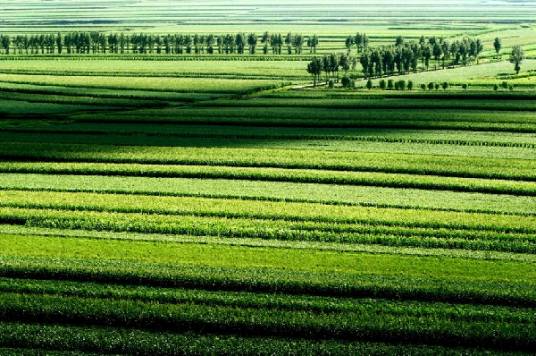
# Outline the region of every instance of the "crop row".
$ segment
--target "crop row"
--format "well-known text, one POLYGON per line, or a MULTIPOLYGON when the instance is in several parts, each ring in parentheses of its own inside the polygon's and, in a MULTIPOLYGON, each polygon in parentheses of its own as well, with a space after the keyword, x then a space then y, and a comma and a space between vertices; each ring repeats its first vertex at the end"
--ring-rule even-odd
POLYGON ((153 91, 135 90, 100 89, 98 88, 84 88, 83 93, 77 88, 58 86, 47 86, 28 84, 13 84, 0 82, 0 91, 8 93, 19 93, 47 96, 57 95, 77 97, 80 96, 88 96, 97 98, 126 99, 134 100, 141 99, 161 101, 178 101, 191 102, 197 100, 205 100, 218 97, 227 97, 222 94, 200 93, 158 92, 153 91))
POLYGON ((1 162, 0 167, 0 173, 25 173, 48 174, 142 177, 173 178, 224 179, 283 182, 316 183, 346 185, 442 190, 499 194, 509 194, 527 196, 536 196, 536 182, 497 180, 397 174, 370 172, 347 172, 337 171, 266 168, 212 166, 195 166, 124 164, 91 163, 17 162, 1 162))
POLYGON ((316 150, 301 151, 295 150, 252 148, 190 147, 121 146, 101 145, 36 143, 29 142, 24 145, 16 142, 4 142, 0 149, 0 156, 4 159, 36 161, 125 163, 157 164, 210 165, 240 167, 263 167, 305 169, 318 169, 352 171, 361 171, 463 177, 536 181, 536 161, 524 159, 506 159, 482 157, 472 157, 441 155, 434 156, 419 154, 359 152, 336 152, 316 150))
POLYGON ((445 112, 441 111, 409 110, 351 110, 341 109, 337 110, 317 108, 310 109, 302 108, 234 108, 211 107, 207 108, 175 108, 155 110, 150 109, 133 112, 108 113, 107 115, 91 114, 72 115, 72 119, 84 122, 143 123, 165 123, 207 125, 212 124, 235 126, 267 127, 276 126, 285 127, 324 128, 386 128, 485 131, 531 133, 536 132, 536 123, 532 112, 481 112, 455 111, 445 112))
POLYGON ((150 107, 158 107, 163 105, 161 102, 141 99, 134 101, 129 99, 115 98, 97 98, 90 96, 79 96, 47 95, 37 95, 34 93, 6 92, 0 89, 0 100, 4 99, 31 102, 76 105, 96 105, 112 107, 130 108, 141 107, 145 108, 150 107))
POLYGON ((179 139, 194 138, 203 141, 203 139, 219 139, 264 140, 258 144, 265 144, 270 140, 287 141, 290 147, 290 141, 341 141, 399 143, 407 143, 433 145, 449 145, 487 147, 502 147, 535 148, 534 135, 500 133, 459 131, 403 130, 393 131, 378 129, 324 129, 290 128, 272 127, 269 131, 254 127, 241 127, 190 125, 173 125, 125 124, 103 123, 98 124, 86 123, 61 123, 47 122, 45 126, 42 121, 26 121, 27 126, 21 127, 14 127, 12 121, 0 122, 4 134, 10 134, 11 140, 27 137, 35 137, 30 134, 40 132, 40 141, 61 136, 63 144, 67 140, 71 141, 77 137, 81 139, 92 139, 101 142, 114 140, 115 144, 130 142, 146 145, 152 142, 161 142, 173 146, 179 139))
POLYGON ((325 140, 321 139, 299 140, 255 139, 227 137, 213 137, 201 135, 162 136, 128 135, 105 135, 58 133, 28 133, 15 129, 1 133, 0 137, 3 141, 24 143, 46 143, 81 144, 128 146, 191 147, 213 147, 232 148, 253 147, 266 149, 305 150, 313 148, 317 151, 342 152, 370 152, 403 154, 438 155, 444 155, 474 157, 489 157, 499 159, 531 159, 536 152, 532 144, 512 146, 498 145, 444 145, 435 143, 411 142, 392 142, 375 139, 355 140, 325 140))
POLYGON ((22 225, 0 224, 0 234, 5 235, 51 237, 95 239, 127 241, 139 241, 159 243, 179 243, 186 244, 190 243, 261 248, 303 249, 325 251, 336 251, 340 253, 362 253, 385 254, 395 254, 407 256, 457 258, 515 262, 536 262, 536 254, 523 254, 512 252, 447 249, 408 247, 398 247, 378 245, 348 244, 325 242, 300 241, 269 240, 254 238, 250 239, 206 236, 194 236, 171 234, 149 234, 130 232, 118 232, 87 230, 70 230, 49 228, 29 227, 22 225))
POLYGON ((396 99, 415 100, 423 99, 436 100, 452 100, 454 99, 462 101, 479 100, 495 100, 499 101, 518 100, 531 100, 536 98, 534 91, 495 92, 487 91, 479 91, 471 90, 462 92, 450 91, 441 92, 419 91, 372 91, 364 93, 360 91, 353 91, 332 89, 331 91, 293 90, 268 92, 257 96, 262 98, 283 99, 352 99, 365 98, 378 99, 382 98, 387 99, 396 99))
MULTIPOLYGON (((358 124, 362 122, 378 122, 378 126, 383 122, 397 122, 410 124, 414 122, 432 125, 436 123, 448 124, 451 122, 479 126, 498 124, 516 124, 520 127, 536 124, 536 120, 532 111, 512 111, 468 110, 455 109, 447 110, 423 109, 398 109, 380 108, 368 110, 342 109, 306 107, 246 107, 249 100, 245 99, 238 102, 244 101, 246 105, 238 107, 207 106, 203 103, 193 107, 170 108, 165 110, 142 110, 131 113, 118 113, 110 116, 111 119, 118 118, 150 118, 154 119, 165 118, 173 119, 173 115, 179 114, 187 118, 251 119, 253 125, 254 121, 265 122, 278 121, 301 122, 315 124, 345 122, 354 122, 358 124)), ((105 118, 100 116, 87 116, 94 119, 105 118)))
POLYGON ((531 326, 531 322, 497 321, 475 322, 450 318, 441 318, 440 312, 428 317, 421 315, 412 316, 399 311, 392 314, 381 308, 381 304, 357 305, 353 311, 322 313, 305 311, 283 310, 258 307, 235 307, 183 304, 170 304, 98 298, 87 298, 60 296, 2 293, 0 297, 0 319, 33 322, 51 322, 74 323, 80 325, 92 325, 139 328, 147 330, 158 330, 163 328, 170 331, 183 332, 192 331, 202 333, 212 332, 281 337, 291 334, 295 337, 319 339, 330 339, 359 340, 389 342, 419 342, 425 339, 429 344, 474 347, 485 346, 491 348, 530 351, 536 344, 536 329, 531 326))
POLYGON ((95 240, 72 237, 61 238, 30 236, 2 235, 0 246, 10 251, 10 256, 1 256, 0 275, 6 277, 57 280, 88 281, 111 284, 190 288, 227 291, 279 293, 341 297, 368 297, 404 300, 441 301, 452 303, 469 303, 536 307, 535 271, 533 262, 508 261, 456 258, 399 255, 395 254, 341 253, 336 251, 257 247, 186 243, 158 243, 147 241, 95 240))
POLYGON ((413 99, 403 98, 381 98, 355 96, 354 98, 339 98, 321 97, 312 99, 308 98, 272 98, 260 95, 251 99, 238 101, 224 100, 203 103, 202 107, 250 107, 255 108, 259 107, 266 108, 288 107, 289 108, 308 108, 353 109, 373 110, 378 109, 413 109, 424 110, 433 109, 465 111, 470 111, 474 110, 481 111, 532 111, 536 110, 536 105, 533 100, 498 100, 492 96, 486 99, 477 99, 465 100, 458 98, 453 99, 445 98, 440 99, 428 98, 421 98, 416 95, 413 99))
MULTIPOLYGON (((203 354, 220 354, 249 355, 253 352, 259 355, 290 354, 311 355, 334 355, 392 353, 396 351, 400 345, 394 344, 363 342, 341 342, 330 340, 315 340, 256 337, 239 337, 231 335, 213 334, 202 335, 191 333, 178 334, 161 331, 155 332, 121 328, 79 326, 69 325, 14 323, 0 322, 0 345, 15 348, 0 350, 9 353, 24 354, 29 352, 21 347, 31 348, 30 354, 37 349, 49 355, 55 355, 54 350, 63 350, 60 356, 69 351, 78 352, 122 354, 180 355, 203 354)), ((404 345, 406 351, 426 355, 448 354, 452 349, 436 346, 404 345)), ((469 352, 475 355, 486 355, 489 351, 456 348, 457 351, 469 352)))
POLYGON ((63 210, 110 211, 129 213, 146 213, 166 215, 185 215, 276 220, 358 224, 464 230, 494 231, 499 232, 536 233, 536 217, 529 216, 496 215, 473 213, 434 211, 423 209, 404 209, 352 206, 339 206, 305 203, 254 201, 231 199, 215 199, 192 197, 178 197, 62 192, 14 191, 0 191, 0 206, 36 209, 38 208, 63 210))
POLYGON ((233 79, 197 78, 161 78, 139 77, 118 77, 94 76, 90 77, 82 76, 74 76, 32 75, 0 74, 0 82, 12 84, 29 84, 46 86, 50 85, 77 88, 126 89, 132 89, 157 92, 162 91, 182 92, 223 93, 231 93, 235 94, 253 92, 262 89, 274 89, 280 86, 282 83, 271 80, 243 79, 239 80, 233 79))
POLYGON ((536 154, 536 150, 531 143, 518 145, 490 144, 479 142, 469 145, 458 145, 453 142, 416 142, 409 140, 388 139, 384 140, 380 138, 349 140, 300 139, 295 140, 264 138, 240 138, 234 137, 205 135, 201 134, 172 136, 166 135, 161 136, 155 135, 147 136, 143 134, 131 135, 114 135, 60 133, 39 133, 35 130, 31 133, 16 128, 2 132, 0 137, 4 142, 37 143, 87 144, 102 145, 129 146, 190 147, 213 147, 232 148, 253 147, 266 149, 305 150, 313 148, 317 151, 342 152, 376 152, 381 153, 433 155, 444 155, 474 157, 489 157, 499 159, 530 159, 536 154))
POLYGON ((360 224, 352 224, 300 221, 299 222, 245 218, 212 217, 184 215, 169 215, 126 213, 111 211, 102 212, 13 208, 0 208, 0 222, 36 227, 106 231, 189 235, 196 236, 212 236, 221 237, 274 239, 296 241, 316 241, 383 245, 392 246, 439 248, 449 248, 530 253, 536 253, 536 234, 504 233, 489 231, 464 230, 360 224))
POLYGON ((84 76, 90 77, 97 76, 103 76, 116 78, 127 77, 152 78, 156 80, 160 78, 171 78, 175 77, 186 78, 201 78, 241 80, 247 79, 256 80, 306 80, 309 78, 305 75, 303 75, 282 72, 278 73, 263 73, 259 71, 259 73, 231 73, 220 72, 216 73, 198 72, 145 72, 141 73, 124 71, 120 72, 92 71, 64 71, 62 72, 54 70, 14 69, 0 69, 0 74, 13 75, 34 75, 71 76, 81 77, 84 76))
POLYGON ((436 191, 371 187, 316 184, 208 179, 164 178, 98 176, 17 174, 0 174, 0 190, 76 192, 92 192, 155 196, 198 197, 283 202, 304 202, 348 206, 390 207, 394 208, 465 212, 477 212, 526 216, 533 216, 536 210, 536 202, 533 197, 442 191, 436 191))
POLYGON ((359 299, 262 293, 223 291, 214 291, 198 289, 165 288, 138 286, 109 285, 87 282, 21 279, 1 278, 0 283, 0 293, 13 293, 29 295, 49 295, 82 298, 95 298, 111 300, 128 300, 166 304, 191 304, 213 306, 274 309, 315 313, 340 313, 347 312, 352 313, 376 310, 377 313, 393 315, 435 317, 463 321, 495 322, 499 321, 521 323, 530 323, 535 321, 530 309, 499 306, 477 306, 469 304, 458 304, 452 305, 439 302, 434 303, 413 301, 399 301, 364 298, 359 299))

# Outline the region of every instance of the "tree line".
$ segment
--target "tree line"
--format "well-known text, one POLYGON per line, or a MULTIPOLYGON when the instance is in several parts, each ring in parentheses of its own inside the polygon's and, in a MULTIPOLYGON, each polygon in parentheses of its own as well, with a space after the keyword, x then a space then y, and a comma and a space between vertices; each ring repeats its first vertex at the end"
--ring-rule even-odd
POLYGON ((259 36, 254 33, 246 34, 242 33, 232 34, 193 34, 168 34, 164 35, 143 33, 135 34, 116 33, 108 34, 97 32, 73 32, 67 33, 10 36, 0 34, 0 53, 7 54, 118 54, 132 53, 149 54, 232 54, 256 54, 259 50, 264 54, 302 54, 305 48, 310 53, 316 53, 320 41, 317 35, 305 36, 301 34, 288 33, 285 35, 266 32, 259 36))
POLYGON ((436 70, 438 66, 444 68, 451 65, 467 64, 473 61, 478 61, 479 56, 484 49, 481 40, 468 38, 450 43, 442 38, 431 37, 427 38, 423 37, 417 42, 407 42, 400 36, 395 39, 395 45, 371 49, 368 48, 368 39, 366 35, 358 34, 357 36, 347 38, 348 53, 339 55, 333 54, 318 58, 313 58, 307 67, 307 72, 312 75, 315 86, 321 79, 323 74, 327 83, 331 79, 338 80, 340 69, 347 75, 350 70, 355 70, 358 62, 362 65, 364 78, 370 78, 417 72, 420 65, 428 70, 433 59, 436 70), (360 53, 359 60, 350 54, 354 44, 360 53))
POLYGON ((461 40, 456 40, 451 43, 443 38, 430 37, 430 38, 421 37, 419 41, 406 42, 402 36, 397 37, 394 45, 365 51, 361 55, 359 60, 363 68, 363 73, 366 78, 379 77, 385 75, 404 74, 418 71, 419 65, 429 70, 433 60, 435 69, 439 67, 443 68, 454 65, 466 65, 475 61, 478 63, 480 55, 484 49, 484 45, 480 39, 465 38, 461 40))

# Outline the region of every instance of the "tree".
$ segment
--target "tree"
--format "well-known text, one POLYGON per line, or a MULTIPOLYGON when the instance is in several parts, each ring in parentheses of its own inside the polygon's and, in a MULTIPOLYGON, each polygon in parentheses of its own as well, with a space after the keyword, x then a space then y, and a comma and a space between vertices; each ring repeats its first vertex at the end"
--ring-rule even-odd
POLYGON ((63 41, 62 34, 60 33, 58 33, 56 37, 56 45, 58 53, 58 54, 62 54, 63 50, 63 41))
POLYGON ((311 39, 311 44, 313 52, 314 53, 316 54, 317 52, 317 48, 319 44, 319 39, 317 35, 313 35, 311 39))
POLYGON ((394 81, 391 79, 389 79, 387 85, 388 90, 393 90, 394 88, 394 81))
POLYGON ((437 41, 433 46, 432 52, 435 60, 435 69, 437 69, 437 65, 440 59, 443 55, 443 49, 439 43, 437 41))
POLYGON ((359 53, 362 51, 363 47, 363 36, 361 33, 357 33, 354 38, 353 41, 353 42, 356 46, 357 52, 359 53))
POLYGON ((369 77, 370 55, 367 53, 363 53, 360 57, 360 64, 362 65, 364 77, 367 78, 369 77))
POLYGON ((421 84, 420 86, 422 90, 426 90, 426 84, 422 83, 424 84, 421 84))
POLYGON ((426 46, 423 51, 424 64, 427 70, 429 70, 430 62, 430 60, 432 56, 432 52, 429 46, 426 46))
POLYGON ((413 81, 409 80, 407 84, 407 88, 410 92, 411 90, 412 92, 414 85, 413 81))
POLYGON ((295 54, 301 54, 302 52, 304 42, 304 38, 303 35, 299 34, 295 35, 292 41, 292 45, 294 46, 295 54))
POLYGON ((484 49, 484 45, 480 39, 476 39, 476 44, 477 50, 476 54, 477 64, 479 63, 479 57, 481 53, 482 53, 484 49))
POLYGON ((447 90, 449 87, 449 83, 447 82, 443 82, 442 84, 442 88, 445 90, 447 90))
POLYGON ((435 86, 435 83, 431 82, 428 84, 428 89, 431 90, 433 90, 435 86))
POLYGON ((235 37, 235 42, 236 48, 239 54, 244 54, 244 50, 245 46, 246 43, 244 34, 240 33, 237 33, 235 37))
POLYGON ((521 65, 525 57, 525 55, 523 50, 521 46, 517 46, 513 47, 512 52, 510 58, 510 62, 515 65, 515 68, 516 74, 520 74, 519 73, 521 69, 521 65))
POLYGON ((337 81, 338 83, 339 74, 339 70, 340 66, 339 63, 339 59, 337 55, 333 53, 328 56, 328 63, 329 63, 328 67, 332 75, 335 76, 336 74, 337 81))
POLYGON ((247 38, 247 40, 249 47, 249 53, 253 55, 256 53, 256 48, 258 41, 256 34, 252 33, 250 33, 247 38))
POLYGON ((293 34, 289 32, 286 36, 285 39, 285 43, 287 46, 287 50, 288 54, 292 54, 293 34))
POLYGON ((498 58, 500 55, 500 54, 502 47, 502 42, 500 38, 498 36, 494 41, 494 47, 498 58))
POLYGON ((5 35, 4 36, 0 36, 0 44, 3 49, 4 49, 5 53, 6 54, 10 55, 10 47, 11 41, 9 36, 5 35))
POLYGON ((268 48, 270 41, 270 37, 271 39, 269 32, 264 32, 264 33, 261 38, 261 42, 263 45, 263 54, 268 54, 268 48))
POLYGON ((366 86, 368 90, 371 90, 373 88, 373 84, 371 79, 370 78, 367 82, 366 86))
POLYGON ((339 64, 344 72, 346 76, 351 67, 351 60, 349 56, 345 54, 344 54, 339 57, 339 64))
POLYGON ((450 47, 449 43, 445 40, 443 40, 443 42, 441 44, 443 53, 442 64, 442 68, 445 69, 446 65, 446 61, 450 59, 451 58, 450 53, 450 47))
POLYGON ((354 40, 353 36, 348 36, 345 41, 345 46, 347 49, 348 53, 350 53, 352 48, 354 44, 354 40))
POLYGON ((210 34, 206 37, 207 53, 212 54, 214 53, 214 50, 215 36, 211 34, 210 34))
POLYGON ((321 60, 316 57, 312 59, 312 60, 308 65, 307 69, 308 73, 312 75, 313 77, 314 86, 316 87, 321 75, 323 68, 323 64, 321 60))

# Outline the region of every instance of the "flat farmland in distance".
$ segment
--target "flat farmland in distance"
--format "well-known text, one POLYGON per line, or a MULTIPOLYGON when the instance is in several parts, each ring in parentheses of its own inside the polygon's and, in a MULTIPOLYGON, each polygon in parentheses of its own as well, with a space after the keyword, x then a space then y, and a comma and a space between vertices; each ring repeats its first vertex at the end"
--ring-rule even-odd
POLYGON ((0 329, 0 354, 133 354, 178 355, 202 354, 265 355, 458 355, 533 354, 536 341, 536 5, 528 2, 442 0, 437 2, 414 0, 400 4, 387 0, 358 4, 354 1, 280 1, 268 4, 254 0, 224 1, 126 1, 6 0, 0 6, 0 329), (425 36, 415 70, 368 73, 362 56, 394 45, 399 35, 404 41, 395 48, 407 50, 425 36), (483 45, 480 54, 464 62, 431 57, 426 67, 424 50, 432 50, 434 40, 483 45), (302 53, 285 43, 281 54, 263 53, 263 32, 320 37, 316 54, 305 45, 302 53), (256 52, 217 53, 217 42, 208 41, 208 34, 256 34, 256 52), (166 34, 204 38, 203 49, 165 52, 166 34), (334 70, 323 69, 315 86, 307 68, 315 57, 329 61, 329 54, 338 61, 334 70), (72 33, 88 35, 91 41, 67 53, 44 39, 53 39, 66 46, 72 33), (346 37, 364 31, 370 38, 368 50, 345 46, 346 37), (509 55, 515 46, 522 45, 525 55, 517 74, 509 55), (115 33, 135 38, 124 53, 114 48, 115 33), (493 46, 496 36, 503 40, 499 55, 493 46), (41 39, 35 49, 23 38, 41 39), (12 40, 9 55, 4 46, 6 35, 12 40))

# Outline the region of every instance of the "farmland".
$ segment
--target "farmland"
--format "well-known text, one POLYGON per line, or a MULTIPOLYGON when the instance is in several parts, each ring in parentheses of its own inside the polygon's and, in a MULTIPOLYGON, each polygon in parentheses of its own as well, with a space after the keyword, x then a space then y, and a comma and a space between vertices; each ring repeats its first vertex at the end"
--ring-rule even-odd
POLYGON ((390 12, 388 0, 358 7, 350 1, 266 5, 252 1, 189 1, 180 9, 171 1, 69 1, 9 0, 1 5, 0 34, 14 36, 92 31, 107 34, 211 34, 263 32, 318 34, 318 56, 347 53, 345 38, 358 32, 368 33, 371 49, 392 44, 401 34, 407 42, 437 36, 453 42, 467 37, 479 39, 484 46, 479 58, 443 68, 436 59, 428 69, 419 63, 415 71, 383 75, 369 79, 360 64, 314 85, 306 68, 316 53, 234 53, 33 53, 0 51, 0 354, 341 354, 532 354, 536 348, 536 35, 536 7, 528 2, 493 2, 443 0, 434 5, 415 0, 390 12), (507 57, 515 46, 523 46, 526 55, 517 74, 507 57), (412 89, 380 88, 380 80, 413 82, 412 89), (502 36, 502 57, 492 48, 495 37, 502 36), (343 74, 356 81, 353 88, 342 88, 343 74))

